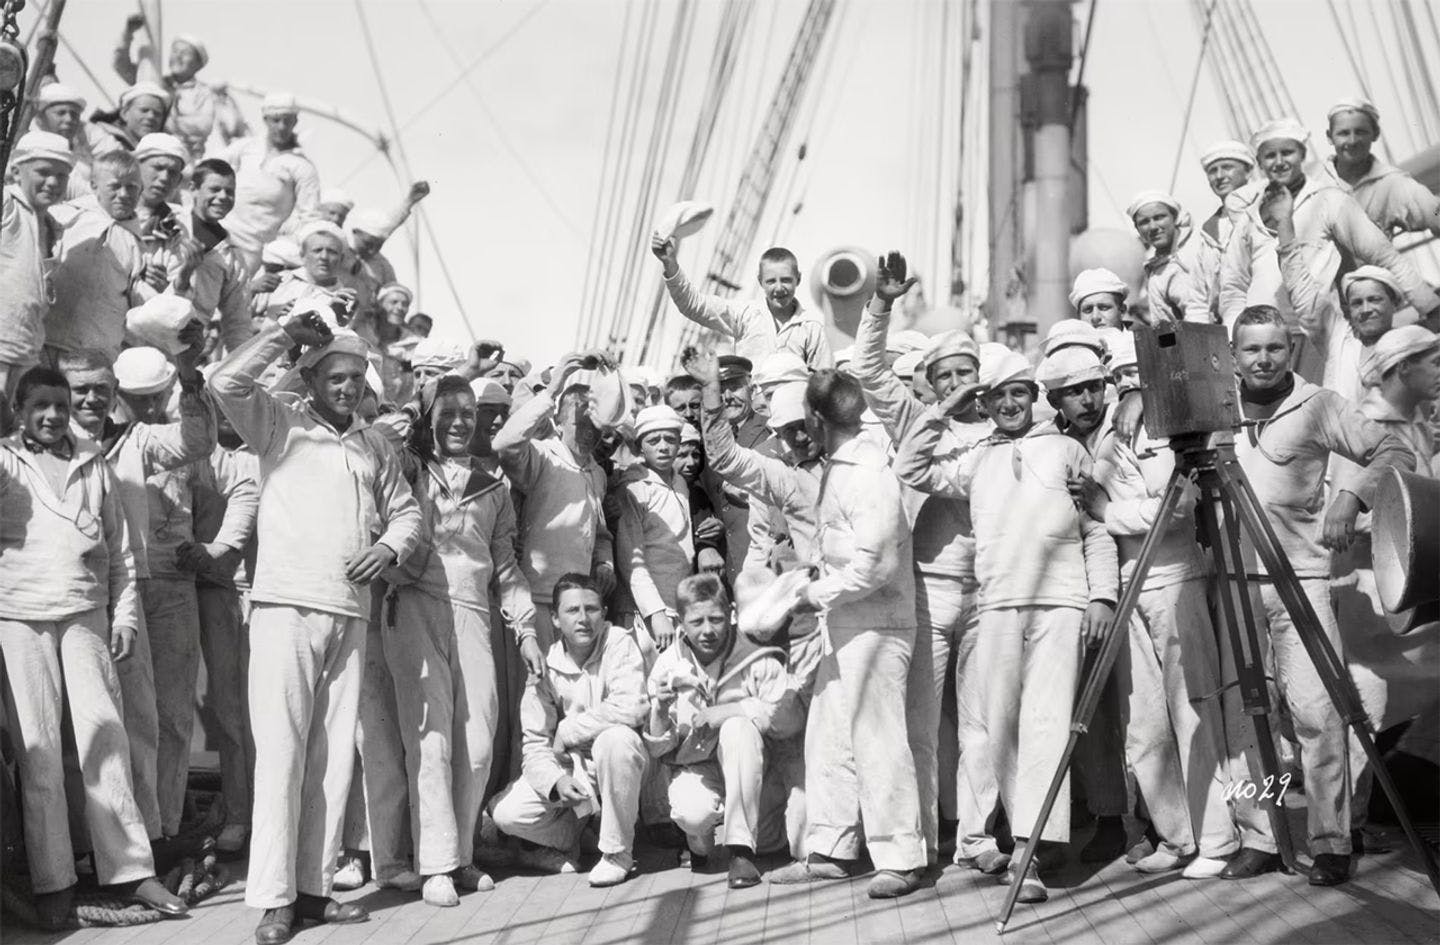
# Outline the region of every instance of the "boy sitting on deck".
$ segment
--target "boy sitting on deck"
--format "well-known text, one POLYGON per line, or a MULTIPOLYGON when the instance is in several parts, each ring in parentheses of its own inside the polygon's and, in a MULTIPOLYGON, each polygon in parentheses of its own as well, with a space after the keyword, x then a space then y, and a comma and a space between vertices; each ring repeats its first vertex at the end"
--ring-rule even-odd
POLYGON ((776 730, 781 714, 800 711, 787 687, 786 652, 778 647, 758 647, 737 639, 728 593, 717 574, 701 574, 682 580, 677 591, 680 636, 661 653, 649 676, 650 711, 644 738, 652 756, 664 759, 671 771, 669 798, 672 820, 686 835, 695 869, 704 866, 714 850, 717 828, 723 825, 722 838, 729 856, 728 885, 735 889, 757 886, 761 877, 754 863, 764 768, 764 737, 776 730))

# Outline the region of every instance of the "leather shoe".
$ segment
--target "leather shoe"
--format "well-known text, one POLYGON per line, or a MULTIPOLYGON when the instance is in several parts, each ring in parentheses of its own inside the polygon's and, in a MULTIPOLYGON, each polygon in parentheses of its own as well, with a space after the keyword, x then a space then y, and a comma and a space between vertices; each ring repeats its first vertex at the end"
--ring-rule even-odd
POLYGON ((255 932, 256 945, 283 945, 293 937, 296 924, 295 910, 293 904, 265 911, 255 932))
POLYGON ((365 907, 356 903, 341 903, 332 898, 300 893, 295 904, 295 913, 297 918, 327 924, 352 924, 368 921, 369 915, 365 907))
POLYGON ((1229 880, 1246 879, 1266 873, 1277 871, 1281 868, 1282 862, 1278 853, 1269 853, 1252 848, 1242 847, 1219 874, 1220 878, 1229 880))
POLYGON ((180 916, 188 913, 188 907, 185 902, 167 890, 155 876, 140 881, 129 894, 129 898, 167 916, 180 916))
POLYGON ((1309 873, 1308 883, 1313 886, 1333 886, 1342 884, 1348 880, 1350 869, 1350 859, 1348 855, 1327 853, 1315 855, 1314 864, 1309 873))
POLYGON ((761 880, 761 876, 753 861, 753 852, 748 848, 736 846, 732 846, 728 849, 730 854, 727 879, 728 887, 732 889, 741 889, 748 888, 758 885, 761 880))

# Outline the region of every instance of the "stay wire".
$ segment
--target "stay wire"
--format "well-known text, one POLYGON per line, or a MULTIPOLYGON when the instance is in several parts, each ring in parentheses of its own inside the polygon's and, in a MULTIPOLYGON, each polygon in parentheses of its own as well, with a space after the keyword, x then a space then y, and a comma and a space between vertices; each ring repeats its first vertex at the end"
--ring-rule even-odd
MULTIPOLYGON (((486 61, 512 38, 551 1, 549 0, 537 0, 536 4, 523 15, 500 37, 484 49, 451 81, 422 105, 402 124, 396 130, 397 135, 411 128, 432 109, 447 97, 471 73, 486 61)), ((378 156, 372 153, 349 172, 340 182, 344 184, 356 176, 378 156)))
POLYGON ((1173 193, 1177 182, 1184 151, 1185 142, 1188 136, 1198 86, 1213 25, 1213 16, 1217 0, 1210 0, 1203 29, 1195 66, 1192 76, 1179 139, 1174 160, 1168 191, 1173 193))
MULTIPOLYGON (((375 79, 392 133, 394 145, 406 177, 413 183, 415 178, 406 152, 393 105, 385 79, 369 22, 362 0, 354 0, 354 5, 375 79)), ((415 274, 417 305, 421 288, 420 242, 411 226, 407 235, 412 251, 415 274)))
POLYGON ((589 305, 592 278, 596 261, 598 243, 596 237, 600 228, 606 182, 612 162, 616 123, 615 119, 619 106, 621 88, 632 14, 635 0, 627 0, 621 31, 621 44, 612 81, 611 99, 606 125, 606 132, 599 183, 596 192, 589 239, 587 241, 587 258, 579 307, 580 323, 577 333, 577 344, 582 348, 590 348, 594 322, 589 305))
POLYGON ((601 234, 601 246, 598 263, 596 290, 591 301, 597 328, 592 344, 598 346, 606 345, 616 329, 617 314, 609 305, 609 293, 612 276, 616 266, 615 249, 620 225, 621 213, 629 187, 630 167, 633 162, 640 106, 645 88, 643 81, 647 73, 657 21, 655 0, 647 0, 639 30, 640 39, 637 54, 632 64, 619 145, 619 160, 612 168, 605 222, 601 234), (601 324, 605 326, 603 335, 598 328, 601 324))

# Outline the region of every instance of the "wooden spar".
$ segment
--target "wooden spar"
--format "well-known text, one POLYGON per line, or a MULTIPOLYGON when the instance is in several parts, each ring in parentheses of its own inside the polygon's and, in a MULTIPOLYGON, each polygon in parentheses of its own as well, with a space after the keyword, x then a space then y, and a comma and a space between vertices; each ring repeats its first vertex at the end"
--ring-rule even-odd
POLYGON ((35 98, 39 91, 42 79, 48 74, 53 65, 58 39, 59 24, 66 5, 66 0, 52 0, 45 14, 44 26, 39 30, 36 40, 34 53, 23 99, 19 106, 20 114, 14 127, 18 132, 27 127, 33 114, 35 98))

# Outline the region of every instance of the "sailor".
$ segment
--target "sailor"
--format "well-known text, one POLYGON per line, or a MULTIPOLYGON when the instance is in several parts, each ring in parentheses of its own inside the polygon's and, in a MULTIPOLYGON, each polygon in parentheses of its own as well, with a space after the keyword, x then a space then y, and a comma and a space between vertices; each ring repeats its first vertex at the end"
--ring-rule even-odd
POLYGON ((669 770, 668 793, 671 819, 685 833, 695 870, 702 868, 713 855, 718 827, 728 858, 728 886, 734 890, 759 884, 761 876, 754 863, 759 838, 761 796, 766 764, 766 741, 783 723, 776 716, 799 712, 789 688, 785 652, 776 646, 738 648, 729 594, 716 574, 687 577, 676 590, 680 636, 661 653, 647 679, 651 706, 643 736, 651 756, 665 761, 669 770))
POLYGON ((0 224, 0 292, 6 303, 0 311, 0 396, 0 401, 8 399, 23 372, 40 361, 53 276, 46 273, 57 251, 61 228, 48 209, 64 199, 74 159, 66 140, 57 134, 39 130, 22 136, 14 147, 11 166, 12 182, 5 186, 5 197, 0 224))
MULTIPOLYGON (((1241 405, 1246 419, 1258 423, 1236 437, 1236 453, 1285 555, 1333 648, 1344 651, 1330 594, 1331 551, 1347 549, 1354 540, 1357 515, 1371 503, 1378 480, 1389 467, 1414 469, 1415 459, 1403 443, 1334 392, 1315 386, 1292 372, 1290 339, 1284 317, 1272 306, 1253 306, 1243 311, 1235 323, 1232 344, 1236 357, 1241 405), (1340 490, 1325 510, 1325 473, 1332 453, 1365 468, 1340 490)), ((1305 649, 1293 621, 1274 585, 1267 583, 1260 588, 1276 678, 1290 712, 1300 745, 1307 799, 1309 848, 1314 861, 1309 880, 1312 885, 1336 885, 1348 879, 1352 846, 1349 832, 1351 791, 1346 762, 1346 738, 1338 712, 1305 649)), ((1235 807, 1244 846, 1219 875, 1238 880, 1280 868, 1280 861, 1268 818, 1255 801, 1240 798, 1235 807)), ((1253 747, 1253 728, 1243 721, 1237 699, 1226 699, 1226 731, 1239 733, 1231 743, 1232 752, 1239 749, 1257 785, 1263 779, 1253 747)))
POLYGON ((62 763, 62 718, 69 718, 84 783, 83 822, 89 837, 75 839, 93 847, 97 881, 121 885, 123 895, 167 915, 185 914, 187 907, 155 878, 155 869, 142 818, 133 796, 115 665, 133 657, 138 612, 133 568, 117 486, 99 448, 70 434, 70 393, 65 376, 51 369, 36 366, 19 379, 15 405, 20 430, 0 442, 3 520, 18 525, 5 536, 0 582, 0 653, 4 658, 8 719, 18 751, 24 827, 32 886, 40 919, 54 929, 70 918, 70 897, 76 882, 62 763))
POLYGON ((1390 165, 1373 155, 1372 148, 1381 135, 1378 109, 1364 98, 1345 98, 1334 103, 1328 111, 1326 136, 1336 151, 1322 165, 1323 173, 1338 186, 1351 194, 1369 217, 1385 233, 1428 231, 1440 237, 1440 198, 1400 168, 1390 165))
POLYGON ((263 136, 245 138, 235 141, 217 154, 237 171, 236 205, 228 224, 233 244, 240 252, 251 275, 260 267, 262 248, 285 229, 294 230, 319 201, 320 185, 317 169, 300 148, 295 132, 299 109, 293 94, 275 93, 264 98, 261 109, 266 129, 263 136))
MULTIPOLYGON (((929 864, 938 858, 940 821, 957 822, 957 778, 967 796, 959 808, 982 822, 960 824, 960 847, 968 829, 982 827, 996 803, 996 784, 982 763, 983 749, 969 747, 984 734, 969 726, 964 734, 957 733, 955 714, 942 721, 942 704, 955 704, 957 690, 967 687, 965 675, 974 641, 975 610, 974 545, 968 502, 906 490, 904 496, 913 534, 917 614, 917 631, 907 690, 907 730, 918 776, 921 818, 929 864), (968 759, 961 761, 959 746, 967 743, 968 759)), ((883 364, 892 306, 916 281, 905 277, 905 258, 894 252, 879 262, 875 294, 859 323, 851 372, 860 381, 868 407, 879 417, 892 445, 899 446, 921 416, 925 405, 883 364)), ((977 382, 979 371, 979 349, 967 333, 957 329, 931 339, 919 357, 926 382, 941 399, 957 387, 977 382)), ((992 428, 973 404, 949 422, 940 447, 946 450, 968 447, 988 436, 992 428)))
POLYGON ((1220 323, 1219 298, 1221 261, 1237 226, 1227 210, 1226 200, 1229 195, 1249 183, 1255 166, 1253 154, 1248 146, 1239 141, 1223 140, 1213 144, 1202 153, 1200 163, 1212 193, 1221 201, 1220 205, 1201 225, 1194 237, 1195 288, 1197 292, 1197 303, 1202 298, 1209 322, 1220 323))
POLYGON ((531 593, 515 558, 515 516, 506 482, 483 469, 469 452, 476 421, 476 398, 467 380, 447 375, 421 388, 419 412, 404 459, 419 503, 426 516, 431 541, 412 557, 397 580, 389 623, 380 633, 392 677, 409 777, 416 869, 424 878, 423 901, 438 906, 458 906, 457 890, 493 889, 493 881, 473 865, 475 828, 491 770, 492 748, 500 718, 491 623, 491 583, 498 584, 504 621, 514 628, 518 650, 532 678, 544 677, 544 658, 535 638, 531 593))
POLYGON ((635 869, 633 843, 647 753, 638 730, 649 709, 641 654, 632 634, 605 621, 601 589, 591 577, 567 573, 554 581, 552 605, 558 637, 546 653, 546 675, 528 680, 521 708, 524 737, 523 773, 496 801, 492 815, 499 830, 523 843, 520 863, 554 872, 574 872, 583 825, 594 813, 599 815, 598 845, 602 860, 588 873, 590 886, 601 887, 623 883, 635 869))
POLYGON ((554 367, 550 386, 514 411, 491 443, 513 488, 523 497, 520 522, 520 562, 534 599, 536 628, 542 651, 555 642, 552 605, 555 582, 566 573, 590 573, 605 597, 615 589, 612 540, 600 507, 606 492, 605 474, 593 457, 601 432, 591 408, 590 386, 584 376, 577 378, 584 355, 570 354, 554 367), (540 437, 553 424, 559 436, 540 437))
MULTIPOLYGON (((1205 563, 1193 534, 1195 491, 1187 487, 1170 521, 1163 541, 1148 571, 1128 640, 1115 671, 1127 672, 1130 680, 1126 754, 1162 844, 1134 864, 1141 872, 1159 872, 1183 866, 1185 879, 1216 877, 1240 842, 1221 789, 1227 779, 1222 764, 1225 743, 1219 703, 1212 697, 1220 688, 1219 654, 1206 598, 1205 563)), ((1159 504, 1174 467, 1174 455, 1165 443, 1143 438, 1132 447, 1108 432, 1096 448, 1094 478, 1082 477, 1078 493, 1088 515, 1105 525, 1118 544, 1122 582, 1132 581, 1139 547, 1156 522, 1159 504)), ((1138 362, 1133 335, 1126 333, 1112 348, 1107 370, 1118 385, 1138 383, 1138 362)))
POLYGON ((910 528, 899 485, 885 450, 861 435, 865 401, 858 380, 837 370, 821 369, 807 382, 806 425, 811 441, 822 445, 826 460, 818 499, 816 550, 821 576, 799 591, 800 606, 824 615, 827 645, 819 667, 806 738, 806 792, 811 862, 793 865, 817 878, 852 875, 862 840, 877 871, 866 890, 871 898, 895 898, 914 892, 927 861, 913 754, 906 738, 906 690, 915 635, 915 591, 910 528), (853 776, 831 773, 853 756, 853 776), (857 807, 863 832, 856 829, 857 807))
MULTIPOLYGON (((898 452, 894 466, 905 483, 924 492, 969 499, 975 536, 980 617, 972 661, 993 766, 1017 842, 1069 841, 1069 782, 1064 783, 1043 837, 1025 837, 1019 832, 1034 822, 1068 737, 1082 639, 1099 639, 1112 619, 1118 581, 1115 544, 1100 524, 1078 512, 1067 493, 1068 480, 1091 469, 1091 456, 1082 443, 1050 424, 1035 426, 1031 407, 1038 393, 1034 370, 1022 355, 1010 351, 982 361, 979 385, 957 385, 943 400, 926 411, 898 452), (972 448, 949 452, 935 450, 950 416, 982 392, 997 432, 972 448), (1013 513, 1018 507, 1028 510, 1028 528, 1013 528, 1013 513)), ((1035 862, 1024 876, 992 845, 981 868, 986 872, 1004 871, 1010 883, 1021 883, 1020 902, 1043 901, 1048 895, 1035 862)))
POLYGON ((621 578, 628 584, 638 615, 644 622, 651 638, 640 645, 651 662, 655 652, 667 649, 676 637, 677 590, 681 582, 694 572, 695 552, 690 513, 689 488, 675 468, 684 422, 674 410, 662 404, 643 408, 636 419, 635 439, 641 462, 620 474, 619 487, 622 508, 616 528, 616 559, 621 578))
POLYGON ((702 294, 680 268, 677 259, 677 241, 657 233, 652 239, 651 250, 661 262, 667 289, 676 307, 685 318, 734 341, 737 354, 756 364, 778 349, 787 349, 798 355, 812 370, 831 367, 834 361, 824 323, 819 316, 803 308, 796 295, 801 279, 798 260, 790 250, 780 247, 768 248, 760 257, 757 278, 764 300, 740 302, 702 294))
POLYGON ((1424 318, 1440 307, 1440 300, 1350 195, 1322 177, 1308 177, 1302 167, 1308 151, 1308 131, 1293 118, 1269 121, 1252 135, 1251 144, 1259 166, 1270 182, 1264 190, 1245 188, 1226 199, 1236 213, 1237 231, 1226 252, 1221 271, 1220 311, 1227 325, 1249 304, 1272 304, 1291 320, 1296 332, 1296 309, 1283 286, 1277 250, 1276 220, 1288 216, 1293 220, 1294 239, 1301 249, 1303 263, 1316 285, 1331 291, 1344 266, 1370 264, 1390 271, 1417 312, 1424 318))
POLYGON ((1175 198, 1161 191, 1144 191, 1137 195, 1127 209, 1127 214, 1149 252, 1144 264, 1144 291, 1148 304, 1148 324, 1153 325, 1186 320, 1209 322, 1208 312, 1197 299, 1197 269, 1194 258, 1196 249, 1190 217, 1175 198))
POLYGON ((258 455, 261 474, 257 565, 252 596, 249 702, 256 747, 255 803, 246 901, 265 912, 255 936, 261 945, 289 941, 299 920, 344 923, 366 920, 365 907, 329 898, 353 764, 370 583, 412 553, 421 537, 421 515, 392 448, 356 414, 365 385, 368 346, 352 333, 331 333, 318 313, 305 310, 269 326, 223 361, 208 382, 210 390, 237 433, 258 455), (258 378, 276 358, 296 344, 309 347, 297 363, 309 396, 300 406, 283 403, 259 386, 258 378))

